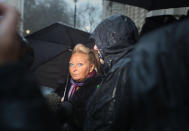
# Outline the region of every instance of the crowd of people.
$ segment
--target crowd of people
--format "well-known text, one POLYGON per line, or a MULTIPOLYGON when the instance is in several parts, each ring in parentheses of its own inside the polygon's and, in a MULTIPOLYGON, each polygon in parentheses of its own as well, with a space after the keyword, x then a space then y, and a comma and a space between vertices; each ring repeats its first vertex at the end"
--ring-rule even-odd
POLYGON ((59 103, 57 109, 54 113, 42 94, 39 86, 26 64, 21 62, 21 40, 18 33, 19 14, 15 9, 4 4, 0 4, 1 19, 0 24, 0 76, 1 80, 0 85, 0 129, 5 130, 15 130, 46 131, 50 130, 57 131, 123 131, 152 131, 188 130, 189 114, 188 90, 189 82, 189 52, 186 50, 189 49, 189 20, 187 19, 173 23, 139 38, 138 30, 135 24, 129 17, 122 15, 115 15, 107 18, 100 23, 91 35, 91 38, 94 42, 94 48, 90 49, 82 44, 77 44, 74 48, 69 63, 69 76, 64 86, 57 89, 52 93, 57 94, 59 103))

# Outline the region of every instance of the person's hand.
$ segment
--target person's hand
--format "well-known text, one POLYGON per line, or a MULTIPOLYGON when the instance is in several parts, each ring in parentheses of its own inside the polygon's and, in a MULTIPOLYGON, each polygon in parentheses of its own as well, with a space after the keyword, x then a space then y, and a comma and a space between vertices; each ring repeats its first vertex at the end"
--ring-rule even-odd
POLYGON ((15 8, 5 5, 1 3, 0 4, 0 64, 4 64, 6 63, 13 62, 17 61, 18 57, 20 44, 18 36, 18 30, 19 14, 15 8))

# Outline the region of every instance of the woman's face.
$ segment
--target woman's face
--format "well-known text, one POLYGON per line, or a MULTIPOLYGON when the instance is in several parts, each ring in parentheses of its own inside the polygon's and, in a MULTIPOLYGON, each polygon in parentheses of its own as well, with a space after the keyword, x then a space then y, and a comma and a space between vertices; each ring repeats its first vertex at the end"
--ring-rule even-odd
POLYGON ((74 53, 71 57, 69 64, 69 71, 71 75, 72 79, 79 82, 85 80, 83 79, 87 78, 88 74, 93 71, 94 67, 94 64, 91 64, 88 59, 88 56, 86 54, 80 53, 74 53))

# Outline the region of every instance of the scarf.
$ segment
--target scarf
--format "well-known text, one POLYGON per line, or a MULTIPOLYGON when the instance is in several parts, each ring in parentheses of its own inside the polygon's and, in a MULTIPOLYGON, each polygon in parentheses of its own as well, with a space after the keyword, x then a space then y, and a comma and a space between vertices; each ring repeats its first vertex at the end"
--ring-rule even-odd
MULTIPOLYGON (((77 87, 81 87, 85 84, 85 80, 84 82, 76 82, 71 78, 70 82, 71 84, 70 91, 69 89, 68 95, 68 99, 70 99, 76 91, 77 87)), ((96 75, 96 73, 97 72, 93 71, 89 73, 87 77, 88 78, 90 78, 96 75)))

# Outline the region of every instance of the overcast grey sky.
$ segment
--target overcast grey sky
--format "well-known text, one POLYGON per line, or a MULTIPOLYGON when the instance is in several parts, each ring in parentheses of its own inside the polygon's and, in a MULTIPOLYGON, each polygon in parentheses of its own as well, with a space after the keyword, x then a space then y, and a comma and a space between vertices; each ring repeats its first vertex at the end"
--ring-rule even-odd
MULTIPOLYGON (((78 27, 80 26, 76 27, 85 31, 90 31, 90 32, 94 30, 95 27, 99 24, 101 20, 102 10, 102 0, 77 0, 77 19, 78 21, 80 17, 80 25, 82 26, 78 27), (91 15, 89 15, 89 12, 85 11, 81 11, 84 10, 87 6, 88 5, 92 5, 89 7, 95 7, 95 13, 94 13, 91 15), (90 19, 92 18, 89 16, 93 16, 91 17, 94 18, 93 22, 89 22, 89 18, 90 19), (89 30, 87 30, 87 28, 88 26, 89 30), (92 23, 94 24, 91 24, 92 23)), ((74 6, 75 8, 74 0, 62 0, 66 2, 69 10, 68 13, 70 13, 70 12, 74 14, 74 6)), ((0 2, 5 1, 7 2, 7 0, 0 0, 0 2)), ((10 0, 10 2, 13 2, 17 0, 15 0, 10 0)), ((38 1, 44 1, 45 3, 45 0, 35 0, 38 1)), ((72 16, 71 14, 70 16, 72 16)))
MULTIPOLYGON (((100 20, 101 22, 102 8, 102 0, 77 0, 77 9, 78 11, 84 8, 86 8, 84 7, 88 4, 95 6, 97 9, 97 11, 94 16, 95 21, 94 22, 92 27, 90 27, 90 31, 93 31, 97 24, 99 24, 100 20)), ((85 30, 86 30, 85 28, 89 26, 89 22, 87 25, 88 16, 88 12, 83 12, 81 22, 83 22, 84 26, 83 24, 83 28, 80 29, 85 30)), ((74 0, 63 0, 65 1, 69 4, 67 5, 71 7, 70 8, 74 10, 75 4, 74 5, 74 0)), ((77 17, 81 17, 78 13, 77 16, 77 17)))
MULTIPOLYGON (((98 6, 102 6, 102 0, 77 0, 77 2, 78 6, 82 6, 86 4, 87 3, 88 3, 98 6)), ((74 6, 74 0, 64 0, 71 5, 72 5, 73 8, 74 6)))

